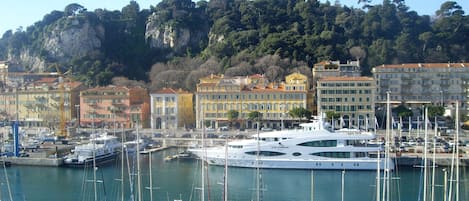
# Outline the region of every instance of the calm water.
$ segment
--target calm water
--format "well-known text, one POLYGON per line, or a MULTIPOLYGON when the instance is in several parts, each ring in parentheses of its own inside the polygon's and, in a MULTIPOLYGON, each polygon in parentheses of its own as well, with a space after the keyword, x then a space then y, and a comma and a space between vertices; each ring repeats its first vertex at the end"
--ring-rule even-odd
MULTIPOLYGON (((94 200, 94 185, 92 171, 87 169, 12 166, 6 170, 12 192, 13 200, 42 201, 75 201, 94 200)), ((172 201, 180 198, 185 201, 200 201, 200 196, 200 166, 197 160, 178 160, 165 162, 163 157, 179 152, 175 148, 165 151, 157 152, 152 154, 153 200, 158 201, 172 201)), ((311 171, 303 170, 261 170, 263 187, 261 193, 263 200, 270 201, 301 201, 311 200, 311 171)), ((344 177, 344 201, 375 200, 375 171, 346 171, 344 177)), ((255 169, 239 168, 230 168, 228 173, 229 193, 229 200, 238 201, 255 200, 256 173, 255 169)), ((392 181, 391 189, 393 189, 392 200, 409 201, 419 201, 420 172, 420 168, 401 168, 397 171, 399 176, 392 181)), ((314 201, 341 201, 341 189, 342 171, 320 171, 313 171, 314 185, 314 201)), ((121 174, 120 161, 97 170, 97 178, 98 200, 120 200, 121 185, 119 179, 121 174)), ((205 196, 206 200, 222 201, 223 181, 223 167, 207 167, 208 182, 206 188, 211 190, 205 196)), ((149 186, 148 156, 142 156, 141 159, 142 191, 143 200, 150 201, 149 190, 144 188, 149 186)), ((461 173, 460 200, 469 200, 468 168, 462 168, 461 173)), ((435 200, 443 200, 443 172, 441 168, 436 171, 435 200)), ((136 190, 130 188, 129 175, 134 178, 135 166, 125 169, 125 200, 131 200, 131 192, 136 190)), ((10 200, 4 171, 0 172, 1 189, 1 200, 10 200)), ((131 181, 135 187, 136 179, 131 181)))

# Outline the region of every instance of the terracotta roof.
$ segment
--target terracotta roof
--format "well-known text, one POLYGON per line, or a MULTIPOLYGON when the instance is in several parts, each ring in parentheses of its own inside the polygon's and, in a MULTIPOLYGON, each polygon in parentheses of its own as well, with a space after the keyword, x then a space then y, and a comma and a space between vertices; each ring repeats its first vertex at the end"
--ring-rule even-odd
POLYGON ((171 88, 162 88, 164 89, 157 90, 151 93, 152 94, 189 94, 190 92, 180 89, 176 90, 171 88))
POLYGON ((198 84, 199 87, 208 86, 216 86, 216 83, 202 83, 198 84))
POLYGON ((469 63, 410 63, 408 64, 385 64, 378 66, 374 67, 377 68, 444 68, 453 67, 451 68, 460 67, 469 67, 469 63))
POLYGON ((36 83, 53 83, 57 81, 57 78, 49 77, 43 77, 38 80, 34 82, 36 83))
POLYGON ((319 80, 320 81, 373 81, 373 78, 369 77, 351 77, 344 76, 340 77, 324 77, 319 80))
POLYGON ((83 91, 97 91, 114 90, 129 90, 129 88, 122 86, 118 86, 110 85, 108 86, 100 87, 96 87, 85 90, 83 91))

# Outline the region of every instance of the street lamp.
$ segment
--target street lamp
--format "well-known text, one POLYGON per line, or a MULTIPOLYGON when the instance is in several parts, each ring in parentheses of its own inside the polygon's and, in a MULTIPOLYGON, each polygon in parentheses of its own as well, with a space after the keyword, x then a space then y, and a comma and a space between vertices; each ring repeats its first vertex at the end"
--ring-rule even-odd
POLYGON ((77 117, 76 121, 77 123, 77 133, 78 133, 80 126, 80 113, 79 108, 80 110, 80 105, 74 105, 76 109, 76 113, 77 117))
POLYGON ((444 107, 443 95, 443 91, 441 89, 440 92, 440 98, 441 98, 440 102, 440 106, 444 107))

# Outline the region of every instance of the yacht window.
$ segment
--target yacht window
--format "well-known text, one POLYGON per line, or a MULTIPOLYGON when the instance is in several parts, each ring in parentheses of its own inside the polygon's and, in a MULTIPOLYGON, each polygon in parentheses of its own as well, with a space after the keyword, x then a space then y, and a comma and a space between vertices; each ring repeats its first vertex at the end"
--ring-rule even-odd
POLYGON ((366 152, 355 152, 355 157, 357 158, 361 158, 366 157, 366 152))
MULTIPOLYGON (((286 154, 281 152, 267 151, 260 151, 259 154, 261 156, 277 156, 284 155, 286 154)), ((257 151, 248 151, 250 152, 245 152, 246 154, 251 155, 257 155, 257 151)))
POLYGON ((238 149, 242 149, 244 147, 241 145, 229 145, 230 148, 238 149))
POLYGON ((316 153, 312 153, 311 155, 319 156, 323 157, 334 158, 350 158, 350 152, 320 152, 316 153))
POLYGON ((318 147, 336 147, 337 145, 337 140, 322 140, 318 141, 311 141, 298 144, 300 146, 318 147))
POLYGON ((296 156, 301 156, 301 153, 297 152, 295 152, 291 155, 296 156))

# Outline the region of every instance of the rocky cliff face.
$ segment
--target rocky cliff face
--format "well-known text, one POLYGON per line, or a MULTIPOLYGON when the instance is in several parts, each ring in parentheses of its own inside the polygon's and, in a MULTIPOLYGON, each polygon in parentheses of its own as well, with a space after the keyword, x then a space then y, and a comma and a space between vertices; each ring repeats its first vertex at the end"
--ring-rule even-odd
POLYGON ((104 29, 102 25, 93 25, 87 20, 80 20, 69 17, 62 23, 57 23, 50 29, 44 29, 47 30, 51 30, 50 32, 42 33, 46 36, 42 42, 40 53, 37 49, 33 50, 29 47, 22 49, 18 55, 8 55, 8 60, 12 62, 20 65, 27 69, 30 69, 36 71, 44 71, 48 62, 57 62, 65 64, 69 62, 73 58, 77 58, 82 57, 93 51, 101 49, 102 40, 104 40, 104 29))
POLYGON ((56 26, 51 32, 50 35, 44 42, 43 47, 49 54, 51 56, 56 59, 60 62, 63 62, 71 58, 76 57, 83 57, 88 53, 94 50, 98 50, 101 46, 101 42, 104 38, 104 28, 100 25, 93 26, 89 21, 85 21, 81 23, 78 19, 69 19, 72 25, 63 30, 60 26, 56 26))
POLYGON ((188 47, 193 47, 199 45, 200 41, 207 40, 208 30, 207 25, 201 25, 196 29, 185 26, 179 26, 171 25, 171 23, 167 23, 163 25, 159 24, 155 18, 158 16, 153 14, 149 16, 146 26, 145 38, 152 48, 172 48, 175 52, 184 51, 188 47))

